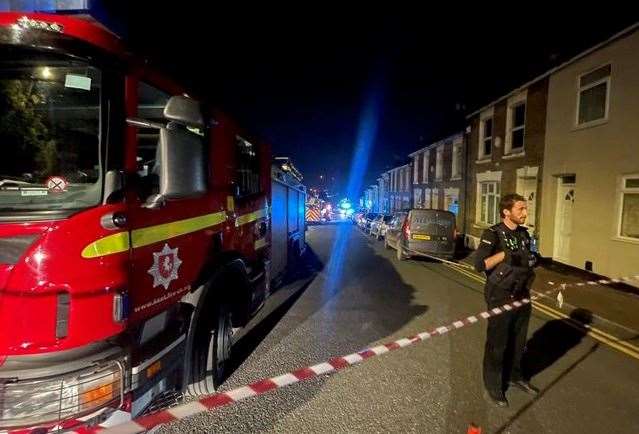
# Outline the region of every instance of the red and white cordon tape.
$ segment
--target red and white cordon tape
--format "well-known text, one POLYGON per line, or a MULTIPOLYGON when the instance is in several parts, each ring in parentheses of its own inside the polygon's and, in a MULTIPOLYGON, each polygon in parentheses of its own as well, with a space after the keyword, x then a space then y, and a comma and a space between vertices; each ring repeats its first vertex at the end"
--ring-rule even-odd
MULTIPOLYGON (((85 434, 123 434, 144 432, 160 425, 183 419, 210 410, 235 403, 245 399, 263 394, 276 389, 338 371, 357 364, 369 358, 418 343, 463 327, 476 323, 481 319, 487 319, 521 307, 549 294, 571 286, 582 287, 588 285, 620 283, 629 283, 639 279, 639 274, 635 276, 557 284, 551 280, 546 283, 552 286, 557 285, 549 290, 535 294, 528 298, 517 300, 478 314, 467 317, 437 328, 429 332, 423 332, 411 337, 365 349, 346 356, 333 358, 325 362, 297 370, 275 377, 258 381, 229 391, 206 396, 194 401, 151 414, 108 428, 97 426, 90 427, 84 426, 76 427, 80 420, 66 421, 56 427, 70 433, 85 434)), ((34 434, 33 429, 23 429, 8 432, 12 434, 34 434)))
MULTIPOLYGON (((75 431, 79 434, 97 433, 106 434, 126 434, 141 433, 163 424, 169 423, 262 394, 300 382, 339 371, 359 363, 369 358, 377 356, 430 339, 478 322, 482 319, 488 319, 519 308, 553 292, 564 289, 570 286, 579 286, 628 282, 634 279, 639 280, 639 275, 632 277, 625 277, 616 279, 569 283, 563 283, 547 291, 505 304, 487 311, 461 319, 427 332, 423 332, 411 337, 401 339, 388 343, 365 349, 355 353, 340 357, 336 357, 315 365, 303 368, 271 378, 265 379, 228 391, 206 396, 194 401, 137 418, 133 420, 110 428, 90 427, 75 431)), ((549 280, 548 284, 555 285, 555 283, 549 280)))

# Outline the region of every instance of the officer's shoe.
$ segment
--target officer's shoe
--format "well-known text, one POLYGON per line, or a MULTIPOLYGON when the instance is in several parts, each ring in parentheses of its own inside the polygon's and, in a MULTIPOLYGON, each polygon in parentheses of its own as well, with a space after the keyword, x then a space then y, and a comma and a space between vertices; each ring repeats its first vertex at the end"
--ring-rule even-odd
POLYGON ((509 406, 509 404, 503 392, 495 394, 486 391, 485 395, 497 406, 503 408, 505 408, 509 406))
POLYGON ((519 380, 515 381, 510 381, 509 384, 516 387, 525 392, 533 396, 537 396, 540 392, 539 389, 534 386, 529 382, 525 380, 519 380))

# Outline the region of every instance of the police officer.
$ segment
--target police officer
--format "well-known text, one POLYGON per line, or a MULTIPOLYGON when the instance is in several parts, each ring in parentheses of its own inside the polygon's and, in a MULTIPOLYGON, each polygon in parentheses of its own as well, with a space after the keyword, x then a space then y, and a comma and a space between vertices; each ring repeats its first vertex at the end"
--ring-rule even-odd
MULTIPOLYGON (((534 278, 533 268, 537 262, 537 254, 531 250, 531 239, 526 229, 522 227, 527 217, 527 207, 525 198, 517 194, 507 194, 500 199, 499 210, 502 222, 484 231, 478 248, 475 254, 475 267, 477 271, 486 273, 485 297, 489 311, 494 308, 530 296, 530 287, 534 278)), ((486 391, 494 403, 501 407, 507 407, 508 403, 505 394, 508 385, 514 386, 532 395, 537 395, 539 391, 524 378, 521 371, 521 361, 526 342, 528 325, 531 312, 531 305, 527 303, 520 308, 506 311, 502 314, 488 318, 487 336, 483 366, 483 375, 486 391)))

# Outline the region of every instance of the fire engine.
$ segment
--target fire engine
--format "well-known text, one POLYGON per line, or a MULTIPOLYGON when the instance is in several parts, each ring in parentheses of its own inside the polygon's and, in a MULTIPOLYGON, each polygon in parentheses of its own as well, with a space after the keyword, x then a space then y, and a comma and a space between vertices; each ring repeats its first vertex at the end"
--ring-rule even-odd
POLYGON ((0 15, 0 265, 0 430, 70 428, 77 424, 112 425, 123 418, 142 414, 156 401, 171 391, 195 395, 212 393, 226 376, 235 333, 245 327, 263 306, 274 289, 270 284, 304 251, 304 216, 305 190, 300 180, 272 162, 269 144, 250 134, 223 112, 128 52, 119 38, 99 24, 72 16, 7 12, 0 15))

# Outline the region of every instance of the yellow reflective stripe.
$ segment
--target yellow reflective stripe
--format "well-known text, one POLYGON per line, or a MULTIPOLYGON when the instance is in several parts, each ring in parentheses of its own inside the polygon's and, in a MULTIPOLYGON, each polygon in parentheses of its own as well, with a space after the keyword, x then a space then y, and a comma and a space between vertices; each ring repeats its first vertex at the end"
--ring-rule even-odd
POLYGON ((257 211, 239 216, 236 218, 236 222, 235 224, 236 226, 240 226, 257 220, 266 216, 266 209, 262 209, 257 211))
POLYGON ((132 232, 132 244, 133 248, 138 248, 179 236, 185 235, 191 233, 219 224, 225 221, 227 217, 225 212, 220 212, 209 214, 192 218, 145 228, 137 229, 132 232))
POLYGON ((226 212, 219 212, 178 221, 139 229, 132 231, 131 240, 128 232, 122 232, 107 236, 96 241, 86 246, 83 250, 81 254, 83 258, 93 258, 127 251, 131 245, 134 248, 142 247, 148 245, 175 237, 195 232, 224 222, 227 217, 226 212))
POLYGON ((100 239, 86 246, 83 250, 81 254, 83 258, 94 258, 102 256, 124 252, 129 250, 130 243, 129 234, 128 232, 120 232, 100 239))
POLYGON ((266 246, 268 244, 266 238, 262 238, 257 240, 254 242, 254 247, 255 249, 259 249, 266 246))

